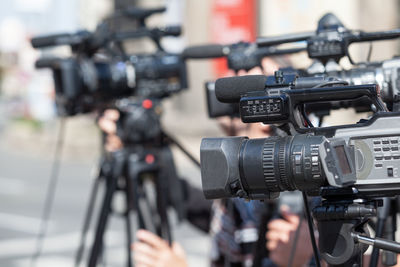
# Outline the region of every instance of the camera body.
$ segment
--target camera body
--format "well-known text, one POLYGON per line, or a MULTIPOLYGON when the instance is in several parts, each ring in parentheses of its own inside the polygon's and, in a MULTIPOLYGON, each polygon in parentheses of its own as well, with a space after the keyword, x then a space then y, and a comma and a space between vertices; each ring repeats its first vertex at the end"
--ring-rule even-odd
POLYGON ((355 85, 376 83, 375 84, 379 85, 381 97, 391 111, 400 111, 400 58, 396 57, 395 58, 383 61, 382 62, 368 63, 356 68, 342 71, 331 71, 326 73, 326 75, 343 80, 355 85))
POLYGON ((297 190, 305 191, 313 195, 318 195, 327 188, 349 188, 354 195, 372 197, 393 194, 400 191, 400 152, 400 113, 388 112, 379 97, 376 85, 363 85, 345 86, 340 80, 323 77, 310 77, 300 78, 295 75, 285 75, 278 73, 274 76, 247 76, 219 79, 216 84, 216 95, 221 102, 240 102, 240 116, 244 122, 260 122, 272 124, 290 125, 291 135, 284 137, 274 137, 250 140, 244 137, 216 138, 204 138, 201 145, 202 180, 204 193, 207 198, 241 197, 253 199, 277 198, 279 192, 297 190), (323 102, 356 100, 363 97, 368 98, 378 111, 367 121, 363 121, 353 125, 346 125, 323 128, 308 128, 301 110, 304 105, 323 102), (248 88, 242 88, 245 83, 248 88))
POLYGON ((224 116, 235 117, 239 117, 239 105, 235 103, 223 103, 219 101, 218 100, 215 93, 215 82, 206 82, 205 85, 207 108, 209 118, 216 118, 224 116))
POLYGON ((370 197, 394 194, 400 190, 400 155, 399 151, 400 133, 400 113, 379 113, 367 122, 349 126, 339 126, 327 128, 321 128, 313 132, 284 137, 274 137, 258 139, 248 139, 244 137, 204 138, 201 145, 202 180, 204 193, 207 198, 243 197, 253 199, 277 198, 279 192, 297 190, 306 191, 312 195, 318 195, 322 187, 353 187, 356 194, 370 197))
POLYGON ((89 112, 101 105, 107 103, 111 100, 127 96, 137 96, 155 98, 163 98, 187 88, 187 81, 186 64, 179 55, 162 52, 153 54, 131 55, 126 61, 119 57, 97 59, 80 57, 41 59, 36 64, 36 68, 49 68, 52 70, 55 83, 57 109, 59 114, 69 116, 81 113, 89 112))

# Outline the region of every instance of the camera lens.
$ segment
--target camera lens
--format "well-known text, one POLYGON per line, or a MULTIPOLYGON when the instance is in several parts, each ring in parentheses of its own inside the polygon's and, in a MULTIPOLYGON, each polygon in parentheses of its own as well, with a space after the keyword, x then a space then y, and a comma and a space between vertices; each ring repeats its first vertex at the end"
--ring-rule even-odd
POLYGON ((297 189, 302 190, 308 190, 316 188, 323 184, 325 179, 321 170, 321 166, 319 156, 319 146, 323 143, 323 138, 319 136, 297 135, 298 136, 277 137, 273 137, 262 139, 255 139, 245 140, 242 145, 239 158, 241 183, 249 195, 257 196, 267 191, 272 192, 292 191, 297 189))

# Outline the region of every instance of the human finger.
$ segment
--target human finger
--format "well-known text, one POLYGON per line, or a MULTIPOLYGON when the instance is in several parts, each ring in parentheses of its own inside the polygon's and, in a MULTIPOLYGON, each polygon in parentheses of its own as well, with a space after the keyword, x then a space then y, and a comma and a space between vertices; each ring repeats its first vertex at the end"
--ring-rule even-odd
POLYGON ((276 240, 269 240, 271 241, 267 241, 266 246, 266 248, 270 251, 272 251, 276 249, 278 245, 278 241, 276 240))
POLYGON ((270 231, 266 233, 266 239, 268 240, 275 241, 279 241, 287 243, 288 242, 290 238, 288 234, 286 233, 287 234, 280 232, 274 231, 270 231))
POLYGON ((281 212, 282 217, 287 221, 290 223, 295 224, 293 225, 298 225, 300 220, 299 216, 298 215, 287 211, 282 211, 284 212, 281 212))
POLYGON ((135 265, 135 266, 152 267, 157 267, 157 261, 156 261, 152 258, 142 254, 138 254, 134 253, 133 257, 135 265))
POLYGON ((154 248, 161 249, 169 247, 168 243, 164 240, 158 236, 149 231, 143 230, 139 230, 137 233, 137 238, 141 241, 146 243, 154 247, 154 248))
POLYGON ((115 109, 108 109, 104 111, 103 116, 107 119, 114 121, 117 121, 119 119, 120 115, 119 111, 115 109))
POLYGON ((117 126, 115 122, 111 120, 104 117, 102 117, 98 120, 98 124, 101 130, 108 134, 115 134, 117 129, 117 126))
POLYGON ((262 69, 259 67, 255 67, 253 68, 247 72, 247 75, 262 75, 263 73, 262 69))
POLYGON ((158 250, 155 249, 151 246, 145 243, 141 242, 137 242, 133 244, 132 245, 131 247, 135 254, 142 254, 155 260, 156 259, 158 258, 158 250))
POLYGON ((175 242, 174 242, 172 246, 172 249, 175 254, 181 257, 185 257, 185 253, 183 248, 179 243, 175 242))
POLYGON ((295 226, 289 222, 285 220, 281 219, 274 219, 276 220, 272 220, 267 226, 269 230, 277 230, 283 232, 291 231, 297 228, 295 226))

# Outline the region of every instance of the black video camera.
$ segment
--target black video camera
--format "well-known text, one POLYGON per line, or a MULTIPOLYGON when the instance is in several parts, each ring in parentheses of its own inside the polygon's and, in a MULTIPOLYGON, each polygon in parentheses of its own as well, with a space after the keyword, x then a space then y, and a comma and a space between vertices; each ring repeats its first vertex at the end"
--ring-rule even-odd
POLYGON ((149 55, 133 55, 126 61, 116 57, 107 60, 101 59, 97 60, 89 59, 65 58, 42 59, 37 61, 36 68, 49 68, 52 70, 56 88, 56 101, 58 108, 58 112, 62 115, 72 115, 91 111, 100 103, 104 103, 113 99, 125 96, 139 96, 155 98, 159 98, 166 97, 183 89, 187 88, 186 65, 179 55, 161 52, 149 55))
MULTIPOLYGON (((53 72, 56 91, 56 102, 59 114, 68 116, 88 112, 101 105, 107 104, 111 100, 128 96, 139 96, 151 98, 163 98, 187 88, 187 80, 186 65, 181 55, 169 53, 159 49, 158 51, 152 54, 125 55, 119 51, 115 51, 115 43, 131 38, 149 37, 160 47, 160 38, 166 36, 178 36, 181 28, 177 26, 162 28, 155 28, 151 29, 143 27, 133 32, 111 32, 105 22, 98 26, 95 32, 81 31, 74 34, 61 34, 32 38, 33 47, 38 48, 51 47, 61 45, 70 45, 74 56, 66 58, 40 58, 36 63, 36 68, 50 68, 53 72)), ((158 9, 147 13, 142 10, 137 15, 139 19, 143 19, 155 12, 162 12, 158 9)))

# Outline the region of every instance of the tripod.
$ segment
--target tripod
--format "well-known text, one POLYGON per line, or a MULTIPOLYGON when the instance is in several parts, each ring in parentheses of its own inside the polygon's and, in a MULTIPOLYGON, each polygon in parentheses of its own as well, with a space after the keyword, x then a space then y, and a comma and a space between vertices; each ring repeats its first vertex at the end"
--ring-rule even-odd
POLYGON ((382 249, 397 253, 400 253, 400 244, 393 241, 380 238, 371 238, 367 226, 368 218, 376 215, 376 208, 378 205, 379 200, 370 200, 357 198, 353 195, 347 195, 342 189, 330 189, 335 191, 335 193, 330 192, 330 197, 323 201, 322 204, 313 209, 313 213, 314 217, 317 221, 319 234, 319 248, 322 257, 330 266, 343 267, 362 267, 362 257, 370 244, 375 248, 382 249))
POLYGON ((119 190, 125 194, 126 208, 124 215, 126 226, 126 249, 127 257, 126 266, 131 267, 130 247, 132 242, 132 232, 130 215, 131 211, 136 211, 139 228, 148 230, 171 242, 172 236, 167 213, 167 207, 173 207, 177 213, 179 220, 183 219, 185 215, 183 204, 184 200, 182 185, 177 175, 170 146, 175 145, 193 162, 199 166, 198 162, 176 141, 165 133, 160 126, 160 120, 159 105, 143 105, 143 101, 151 101, 147 99, 126 103, 117 107, 121 114, 119 124, 121 128, 120 134, 124 143, 124 148, 115 152, 104 154, 101 161, 99 174, 93 186, 84 222, 80 244, 75 260, 75 266, 79 266, 84 252, 87 234, 91 220, 100 182, 104 182, 106 190, 102 201, 102 205, 96 225, 95 236, 90 252, 88 266, 95 267, 103 250, 103 238, 112 209, 112 200, 115 193, 119 190))

